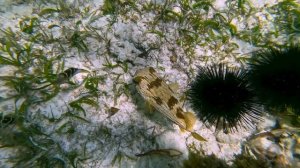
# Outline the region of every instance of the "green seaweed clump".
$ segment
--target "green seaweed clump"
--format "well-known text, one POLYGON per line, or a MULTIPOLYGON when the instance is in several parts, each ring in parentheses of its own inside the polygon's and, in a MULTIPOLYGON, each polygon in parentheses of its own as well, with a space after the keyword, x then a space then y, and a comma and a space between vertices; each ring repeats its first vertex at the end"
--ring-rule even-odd
POLYGON ((183 167, 186 168, 229 168, 230 166, 226 164, 226 162, 225 161, 218 158, 214 155, 205 156, 201 155, 198 153, 190 152, 188 159, 183 162, 183 167))
POLYGON ((235 168, 267 168, 269 167, 267 161, 263 160, 264 159, 257 160, 250 156, 245 155, 241 154, 239 156, 238 154, 233 162, 233 163, 232 167, 235 168))
POLYGON ((183 161, 183 167, 186 168, 267 168, 271 167, 270 162, 269 164, 266 160, 260 159, 256 159, 248 155, 243 154, 237 155, 235 156, 235 160, 232 161, 232 165, 228 165, 224 160, 218 158, 214 155, 209 155, 207 156, 203 155, 198 151, 196 152, 190 152, 189 155, 188 159, 183 161))

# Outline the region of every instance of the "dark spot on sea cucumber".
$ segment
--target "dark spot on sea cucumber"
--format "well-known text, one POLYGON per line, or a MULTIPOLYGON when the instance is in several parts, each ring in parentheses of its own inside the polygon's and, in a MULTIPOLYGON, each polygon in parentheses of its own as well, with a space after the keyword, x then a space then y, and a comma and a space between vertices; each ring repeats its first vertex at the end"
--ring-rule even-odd
POLYGON ((178 100, 173 96, 172 95, 168 101, 168 103, 167 103, 169 108, 172 110, 175 104, 176 105, 178 102, 178 100))
POLYGON ((155 101, 158 105, 161 105, 163 102, 161 98, 159 97, 153 97, 155 101))
POLYGON ((149 67, 149 72, 152 74, 156 72, 154 68, 153 67, 149 67))
POLYGON ((144 77, 140 76, 136 76, 136 78, 135 76, 133 80, 137 83, 140 84, 140 82, 144 79, 146 79, 144 77))
POLYGON ((153 88, 154 87, 160 87, 163 80, 159 78, 156 78, 156 79, 148 84, 148 88, 149 90, 153 88))
POLYGON ((184 119, 183 111, 182 108, 178 107, 180 108, 177 108, 176 115, 178 118, 184 119))

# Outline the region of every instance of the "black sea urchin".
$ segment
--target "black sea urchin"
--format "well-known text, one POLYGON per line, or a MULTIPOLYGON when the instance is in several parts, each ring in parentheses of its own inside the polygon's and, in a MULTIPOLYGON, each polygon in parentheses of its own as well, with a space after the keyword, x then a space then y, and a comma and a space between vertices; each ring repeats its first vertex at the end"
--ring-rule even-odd
POLYGON ((260 118, 260 112, 258 109, 258 105, 256 102, 255 97, 252 90, 249 86, 247 78, 247 74, 243 71, 233 68, 232 69, 222 64, 204 68, 200 68, 200 71, 195 80, 191 84, 188 93, 188 98, 194 111, 195 111, 200 120, 211 125, 215 125, 217 129, 223 128, 223 131, 226 132, 238 129, 238 126, 246 127, 253 126, 254 121, 260 118))
POLYGON ((300 47, 294 46, 285 49, 268 49, 264 50, 254 53, 251 63, 249 63, 250 71, 250 80, 261 102, 263 102, 266 106, 273 107, 281 109, 289 106, 295 109, 299 116, 300 114, 300 47))

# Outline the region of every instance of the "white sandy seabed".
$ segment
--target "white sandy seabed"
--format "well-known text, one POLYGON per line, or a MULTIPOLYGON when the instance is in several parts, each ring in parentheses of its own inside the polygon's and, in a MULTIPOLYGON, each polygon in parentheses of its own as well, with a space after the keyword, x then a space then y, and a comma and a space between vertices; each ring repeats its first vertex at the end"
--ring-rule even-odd
MULTIPOLYGON (((195 126, 195 131, 207 139, 207 142, 200 142, 191 137, 189 133, 182 133, 177 126, 164 117, 159 113, 147 114, 144 103, 136 92, 129 96, 122 94, 114 101, 114 90, 122 86, 115 83, 116 79, 121 83, 125 83, 132 87, 132 77, 136 70, 149 66, 155 67, 160 75, 169 83, 177 82, 180 87, 178 93, 183 93, 190 82, 187 73, 182 70, 189 66, 188 72, 197 70, 197 66, 205 66, 211 62, 203 63, 197 59, 204 55, 210 56, 212 61, 218 62, 218 57, 207 47, 198 47, 194 63, 185 59, 185 55, 181 48, 174 43, 174 31, 177 25, 166 24, 165 28, 169 30, 165 35, 169 42, 160 43, 159 50, 154 50, 150 52, 152 59, 147 59, 136 57, 141 53, 132 42, 138 42, 147 47, 159 41, 158 35, 146 34, 148 27, 145 23, 153 19, 153 15, 147 14, 140 16, 136 13, 131 14, 136 18, 137 22, 130 22, 124 18, 119 18, 108 31, 108 15, 99 18, 90 25, 99 29, 99 34, 105 32, 106 37, 111 41, 111 51, 117 55, 121 61, 132 59, 136 66, 129 65, 129 72, 124 72, 122 68, 116 68, 108 71, 102 64, 107 60, 100 56, 106 54, 101 52, 105 49, 104 43, 91 39, 87 39, 89 50, 85 55, 89 60, 79 55, 76 49, 70 49, 65 54, 71 57, 65 59, 65 67, 74 67, 94 71, 99 75, 103 75, 107 79, 99 85, 99 89, 107 93, 100 96, 98 100, 101 108, 97 109, 86 107, 87 118, 92 124, 87 124, 74 121, 73 125, 76 129, 74 135, 53 136, 61 145, 64 150, 69 151, 83 149, 83 145, 89 158, 85 163, 87 167, 118 167, 120 162, 122 167, 180 167, 182 161, 188 157, 188 146, 194 145, 195 149, 201 149, 206 155, 213 154, 229 162, 234 159, 234 155, 241 153, 241 146, 251 134, 258 130, 252 129, 246 130, 242 129, 238 132, 227 134, 220 132, 215 132, 214 128, 207 128, 198 120, 195 126), (136 157, 135 154, 142 153, 154 149, 170 149, 177 149, 184 154, 179 158, 166 158, 159 156, 136 157), (111 117, 107 111, 111 107, 119 108, 118 112, 111 117), (170 56, 174 55, 175 51, 179 61, 175 62, 170 61, 170 56), (123 156, 121 160, 113 166, 112 162, 119 156, 123 156)), ((65 103, 78 98, 83 91, 82 87, 70 92, 62 92, 51 101, 39 106, 32 108, 33 113, 39 110, 42 115, 58 118, 66 111, 65 103)), ((25 15, 30 15, 34 6, 26 4, 11 5, 8 1, 2 0, 0 22, 3 27, 17 28, 18 19, 25 15)), ((233 52, 238 55, 247 54, 256 49, 248 43, 234 38, 230 39, 240 46, 233 52)), ((261 131, 272 127, 275 123, 273 117, 269 116, 256 127, 261 131)), ((256 7, 260 8, 267 4, 271 5, 278 2, 274 0, 268 1, 256 1, 251 3, 256 7)), ((81 19, 83 24, 88 24, 88 18, 76 18, 71 21, 59 21, 66 26, 71 25, 81 19)), ((223 0, 215 0, 215 8, 222 10, 227 7, 223 0)), ((91 10, 99 8, 103 3, 102 1, 96 2, 91 2, 85 6, 90 6, 91 10)), ((56 126, 46 123, 40 123, 46 132, 50 132, 56 126)), ((73 80, 79 84, 87 74, 81 73, 75 76, 73 80)), ((229 57, 222 61, 232 66, 241 66, 229 57)), ((271 22, 265 18, 260 21, 266 22, 265 26, 273 27, 271 22)), ((43 24, 58 23, 58 20, 44 20, 43 24)), ((0 106, 9 111, 14 106, 7 104, 0 106)), ((62 32, 53 30, 54 36, 60 36, 62 32)), ((242 28, 238 21, 232 20, 238 28, 242 28)), ((50 46, 40 46, 46 50, 50 50, 50 46)), ((184 107, 190 112, 188 104, 184 107)), ((112 63, 116 60, 109 58, 112 63)), ((178 10, 175 6, 173 10, 178 10)), ((9 73, 8 69, 5 73, 9 73)))

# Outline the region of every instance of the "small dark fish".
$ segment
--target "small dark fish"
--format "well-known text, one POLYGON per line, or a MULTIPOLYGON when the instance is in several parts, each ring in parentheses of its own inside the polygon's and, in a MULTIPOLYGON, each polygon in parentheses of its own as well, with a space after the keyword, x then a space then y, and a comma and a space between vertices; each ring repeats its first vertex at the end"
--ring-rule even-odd
POLYGON ((57 83, 59 84, 66 83, 68 82, 70 78, 79 73, 84 72, 89 72, 89 71, 82 69, 72 68, 70 68, 68 69, 63 72, 58 74, 57 83))
POLYGON ((110 117, 117 113, 120 109, 119 109, 115 107, 111 107, 109 110, 109 116, 107 117, 110 117))
POLYGON ((58 84, 58 85, 66 83, 70 83, 70 78, 79 73, 84 72, 89 72, 88 70, 82 69, 72 68, 70 68, 66 70, 65 71, 58 74, 57 76, 57 80, 51 83, 41 86, 40 87, 32 88, 32 90, 40 90, 48 87, 54 84, 54 85, 58 84))
POLYGON ((11 114, 6 115, 4 116, 1 112, 0 117, 0 127, 5 127, 9 125, 14 123, 15 121, 15 117, 11 114))
POLYGON ((183 155, 181 154, 183 153, 175 149, 159 149, 155 150, 151 150, 144 153, 134 155, 139 157, 143 156, 152 155, 154 154, 155 155, 166 155, 172 157, 183 155))

